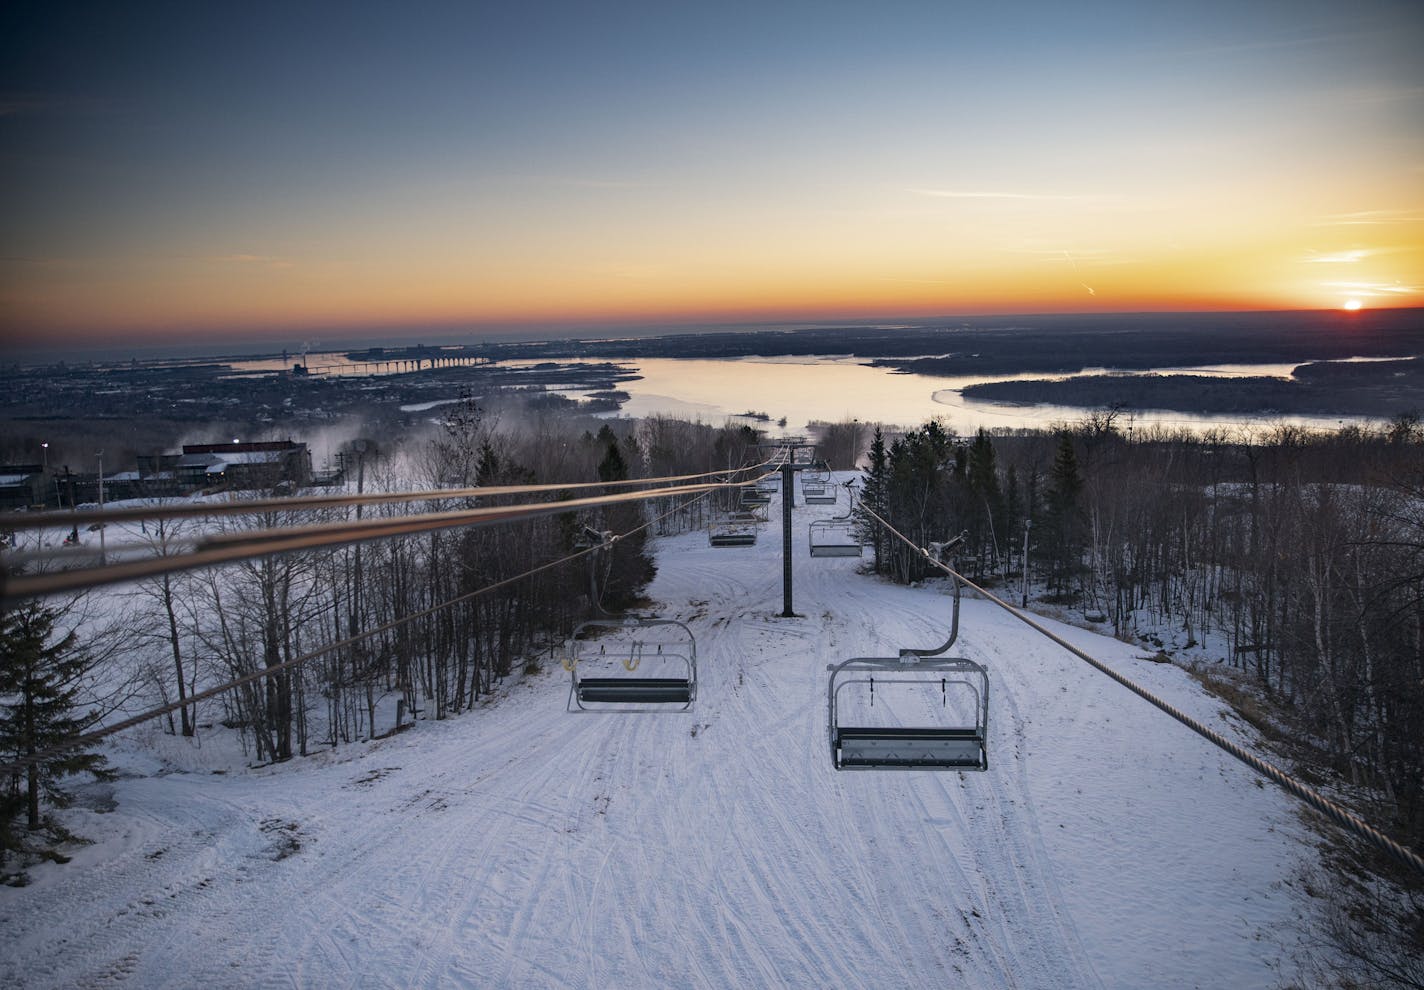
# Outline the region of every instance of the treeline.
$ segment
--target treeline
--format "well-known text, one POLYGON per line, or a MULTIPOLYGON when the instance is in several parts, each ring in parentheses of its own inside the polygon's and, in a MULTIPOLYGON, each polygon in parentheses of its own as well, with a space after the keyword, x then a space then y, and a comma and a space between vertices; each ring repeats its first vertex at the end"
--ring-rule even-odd
MULTIPOLYGON (((283 760, 318 746, 335 746, 389 732, 417 717, 439 719, 476 707, 517 664, 537 665, 585 618, 634 606, 656 570, 646 547, 648 537, 705 525, 711 500, 684 496, 347 546, 333 551, 259 559, 196 577, 182 577, 185 611, 175 619, 163 594, 149 595, 163 614, 156 627, 172 649, 172 670, 160 680, 165 690, 188 694, 198 687, 198 673, 219 680, 274 670, 246 688, 224 696, 227 723, 241 729, 260 760, 283 760), (302 653, 379 626, 383 631, 338 649, 297 670, 276 669, 302 653), (592 544, 603 531, 629 535, 574 562, 538 570, 592 544)), ((654 418, 617 432, 610 425, 570 436, 566 419, 551 416, 519 429, 502 429, 468 401, 449 410, 439 431, 413 458, 382 458, 372 444, 353 452, 358 490, 600 482, 696 473, 749 464, 755 457, 755 433, 654 418)), ((429 512, 517 503, 528 497, 488 496, 429 504, 429 512)), ((365 509, 365 517, 409 513, 406 505, 365 509)), ((261 528, 297 521, 272 517, 248 523, 261 528)), ((557 497, 586 497, 603 489, 579 489, 557 497)), ((185 712, 173 731, 193 731, 185 712)))
MULTIPOLYGON (((440 719, 475 708, 516 667, 546 661, 579 620, 636 606, 655 566, 645 544, 649 537, 704 526, 722 499, 680 496, 246 561, 217 570, 172 574, 146 581, 103 601, 122 610, 130 711, 161 702, 181 705, 166 721, 167 732, 187 736, 215 720, 240 731, 246 749, 256 761, 276 761, 389 733, 417 718, 440 719), (215 684, 251 677, 248 683, 197 708, 182 702, 215 684), (568 563, 559 560, 599 542, 601 532, 630 535, 568 563), (333 643, 339 646, 304 664, 291 661, 333 643)), ((503 423, 470 400, 450 407, 432 436, 395 442, 356 440, 346 448, 350 492, 598 482, 718 471, 756 462, 758 435, 744 427, 716 427, 661 418, 596 426, 552 414, 503 423)), ((220 530, 258 530, 516 503, 530 498, 484 496, 427 503, 313 511, 272 511, 226 523, 151 522, 141 531, 159 555, 200 535, 220 530)), ((24 728, 37 710, 15 711, 0 732, 5 757, 21 756, 58 739, 56 731, 24 728)), ((12 610, 41 622, 50 613, 57 619, 46 642, 63 644, 48 675, 71 677, 57 666, 59 655, 77 648, 86 632, 40 601, 12 610)), ((9 778, 7 812, 32 802, 23 792, 33 791, 22 774, 9 778)), ((23 660, 20 639, 0 641, 0 667, 23 660)), ((113 679, 118 664, 88 665, 86 677, 113 679)), ((559 500, 602 494, 596 487, 557 493, 559 500)), ((85 699, 75 696, 67 707, 84 708, 85 699)))
MULTIPOLYGON (((1380 430, 1349 428, 1326 434, 1285 425, 1248 433, 1127 430, 1118 415, 1106 412, 1054 433, 980 434, 958 441, 936 422, 889 440, 877 432, 869 447, 863 501, 921 546, 964 531, 958 564, 969 576, 1018 588, 1024 577, 1046 600, 1100 614, 1125 641, 1148 641, 1155 630, 1174 626, 1189 647, 1207 636, 1224 647, 1225 659, 1295 714, 1314 751, 1350 779, 1382 793, 1413 843, 1424 841, 1424 431, 1415 417, 1402 416, 1380 430)), ((901 582, 925 577, 925 561, 862 514, 863 535, 876 549, 875 568, 901 582)))

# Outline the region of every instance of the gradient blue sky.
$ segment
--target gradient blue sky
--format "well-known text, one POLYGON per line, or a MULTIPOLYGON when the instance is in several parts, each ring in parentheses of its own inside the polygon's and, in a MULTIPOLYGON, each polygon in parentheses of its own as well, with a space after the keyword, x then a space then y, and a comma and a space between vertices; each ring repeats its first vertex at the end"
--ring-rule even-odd
POLYGON ((0 328, 11 341, 113 341, 409 326, 502 329, 545 325, 685 323, 997 312, 1421 305, 1424 293, 1424 5, 1414 3, 966 4, 895 2, 743 4, 241 4, 10 4, 0 16, 0 328))

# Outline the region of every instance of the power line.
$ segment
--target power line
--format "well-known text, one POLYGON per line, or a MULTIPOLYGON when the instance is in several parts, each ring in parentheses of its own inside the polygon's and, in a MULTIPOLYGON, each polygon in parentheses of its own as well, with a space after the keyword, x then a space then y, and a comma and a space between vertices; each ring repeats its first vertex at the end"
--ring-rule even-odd
POLYGON ((605 543, 586 547, 560 558, 422 610, 371 628, 290 659, 204 690, 179 701, 166 704, 93 731, 76 736, 58 745, 0 764, 0 775, 14 772, 31 765, 40 763, 76 748, 86 746, 128 729, 273 675, 299 667, 311 660, 420 619, 577 559, 645 529, 709 496, 710 489, 612 538, 605 543))
POLYGON ((1190 729, 1291 793, 1340 826, 1373 844, 1400 862, 1424 875, 1424 857, 1386 835, 1363 820, 1273 765, 1226 738, 1049 630, 1027 615, 976 584, 936 558, 862 503, 861 510, 919 553, 931 564, 975 591, 1007 612, 1190 729))
POLYGON ((278 511, 315 510, 356 506, 475 497, 496 497, 598 488, 618 488, 697 480, 748 472, 768 465, 770 461, 758 465, 696 474, 602 482, 475 487, 345 495, 298 496, 177 505, 145 506, 103 510, 93 509, 36 513, 0 513, 0 530, 21 531, 53 526, 67 529, 77 525, 251 514, 278 511))
MULTIPOLYGON (((594 507, 635 502, 751 484, 755 479, 678 486, 571 500, 504 506, 491 506, 390 518, 287 527, 206 537, 189 553, 158 556, 142 560, 31 576, 19 575, 7 578, 0 592, 0 606, 11 605, 26 598, 47 596, 260 557, 469 526, 481 526, 594 507)), ((547 491, 547 486, 531 486, 547 491)))

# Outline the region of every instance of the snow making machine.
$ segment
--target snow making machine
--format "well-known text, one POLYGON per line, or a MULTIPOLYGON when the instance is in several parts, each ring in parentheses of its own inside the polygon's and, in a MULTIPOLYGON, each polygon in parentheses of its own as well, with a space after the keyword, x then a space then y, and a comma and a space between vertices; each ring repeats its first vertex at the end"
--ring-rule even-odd
POLYGON ((989 690, 987 669, 969 658, 946 656, 958 637, 960 585, 953 577, 953 608, 949 639, 935 649, 902 649, 896 657, 856 657, 828 666, 828 729, 833 766, 838 770, 988 770, 987 745, 989 690), (876 708, 877 691, 880 696, 879 712, 876 708))
POLYGON ((572 675, 568 710, 685 711, 695 702, 697 682, 696 645, 689 627, 675 620, 648 618, 589 620, 578 626, 566 644, 563 666, 572 675))

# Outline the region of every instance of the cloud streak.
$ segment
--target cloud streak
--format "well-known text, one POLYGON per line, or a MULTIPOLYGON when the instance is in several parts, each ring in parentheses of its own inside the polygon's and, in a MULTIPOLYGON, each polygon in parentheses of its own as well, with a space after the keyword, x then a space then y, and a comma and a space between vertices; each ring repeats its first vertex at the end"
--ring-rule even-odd
POLYGON ((1314 222, 1315 226, 1391 225, 1424 222, 1424 212, 1417 210, 1389 209, 1379 209, 1327 215, 1314 222))
POLYGON ((956 190, 921 188, 910 188, 908 192, 925 197, 947 199, 980 200, 1053 201, 1098 201, 1108 198, 1103 196, 1091 194, 1063 194, 1028 192, 979 190, 956 190))
POLYGON ((1362 249, 1354 249, 1323 255, 1316 255, 1303 259, 1301 263, 1314 264, 1350 264, 1357 263, 1378 252, 1362 249))
POLYGON ((252 265, 258 265, 273 269, 289 269, 295 267, 295 263, 289 259, 277 256, 270 256, 239 253, 213 257, 212 261, 223 264, 252 265))
POLYGON ((1361 281, 1333 281, 1324 283, 1326 287, 1346 289, 1357 295, 1368 296, 1408 295, 1424 292, 1424 286, 1406 285, 1398 282, 1390 283, 1384 283, 1361 281))

